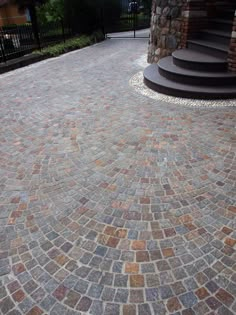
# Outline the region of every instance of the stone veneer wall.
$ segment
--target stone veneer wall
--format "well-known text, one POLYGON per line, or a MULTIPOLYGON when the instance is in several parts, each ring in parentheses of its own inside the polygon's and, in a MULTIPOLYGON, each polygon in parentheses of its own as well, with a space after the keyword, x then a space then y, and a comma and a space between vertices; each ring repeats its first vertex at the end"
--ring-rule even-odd
MULTIPOLYGON (((216 0, 153 0, 152 7, 151 28, 148 52, 148 63, 157 63, 162 58, 171 54, 174 50, 186 47, 187 40, 195 35, 201 29, 207 26, 207 16, 214 16, 214 9, 216 0)), ((228 66, 230 71, 236 72, 236 10, 233 25, 232 35, 229 49, 228 66)))
POLYGON ((169 55, 175 50, 177 49, 186 47, 186 40, 205 27, 207 20, 207 15, 206 0, 153 0, 152 7, 151 28, 148 55, 148 63, 157 63, 159 59, 169 55))
POLYGON ((235 15, 234 17, 232 33, 230 45, 229 50, 228 65, 228 69, 231 71, 236 72, 236 12, 235 10, 235 15))
POLYGON ((151 28, 149 45, 148 54, 148 63, 157 63, 159 59, 166 56, 171 54, 175 50, 180 47, 181 39, 182 12, 182 8, 185 0, 153 0, 152 7, 151 28), (168 18, 171 17, 171 19, 168 18))

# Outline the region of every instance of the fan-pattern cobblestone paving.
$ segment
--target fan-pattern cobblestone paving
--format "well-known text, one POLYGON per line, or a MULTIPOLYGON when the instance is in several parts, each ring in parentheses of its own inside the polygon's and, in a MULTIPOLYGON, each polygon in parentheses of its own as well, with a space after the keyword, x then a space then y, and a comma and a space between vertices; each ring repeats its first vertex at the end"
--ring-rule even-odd
POLYGON ((16 315, 20 314, 35 315, 47 314, 58 315, 90 314, 95 315, 161 315, 165 314, 186 315, 229 315, 236 314, 236 229, 236 196, 236 113, 234 108, 215 109, 203 108, 194 109, 153 100, 138 94, 129 85, 129 79, 142 68, 137 61, 147 51, 147 39, 127 40, 109 40, 89 48, 1 76, 0 83, 0 314, 16 315))

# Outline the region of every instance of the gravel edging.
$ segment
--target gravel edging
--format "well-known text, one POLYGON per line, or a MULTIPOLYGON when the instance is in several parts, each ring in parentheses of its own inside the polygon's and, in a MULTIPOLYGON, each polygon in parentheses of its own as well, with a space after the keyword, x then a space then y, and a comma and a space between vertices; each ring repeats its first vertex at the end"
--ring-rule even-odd
POLYGON ((209 100, 205 100, 193 99, 176 97, 167 95, 160 93, 157 92, 150 89, 144 84, 143 79, 143 71, 139 71, 141 72, 136 73, 130 80, 129 82, 130 86, 134 88, 136 92, 143 95, 155 100, 159 100, 162 101, 169 103, 176 104, 180 106, 195 107, 207 107, 212 108, 219 107, 217 108, 224 107, 235 107, 236 105, 236 99, 227 99, 209 100))

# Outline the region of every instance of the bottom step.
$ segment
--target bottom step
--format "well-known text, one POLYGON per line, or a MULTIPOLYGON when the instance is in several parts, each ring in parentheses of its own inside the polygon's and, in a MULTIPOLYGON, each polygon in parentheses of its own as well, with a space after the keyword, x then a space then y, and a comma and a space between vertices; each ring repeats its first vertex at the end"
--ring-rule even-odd
POLYGON ((225 85, 215 87, 211 86, 198 86, 183 84, 169 80, 160 75, 158 69, 158 64, 150 64, 144 71, 144 83, 151 89, 164 94, 180 97, 186 98, 203 99, 219 99, 236 98, 236 86, 223 86, 225 85))

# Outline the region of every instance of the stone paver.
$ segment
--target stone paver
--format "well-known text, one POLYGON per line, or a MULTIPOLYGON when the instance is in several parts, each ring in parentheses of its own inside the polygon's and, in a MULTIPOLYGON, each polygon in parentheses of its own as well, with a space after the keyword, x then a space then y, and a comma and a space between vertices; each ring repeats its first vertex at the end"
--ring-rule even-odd
POLYGON ((142 69, 139 60, 147 52, 147 39, 111 39, 92 47, 1 76, 0 81, 0 232, 0 314, 105 314, 153 314, 236 314, 236 256, 235 252, 236 240, 235 223, 236 207, 236 154, 235 108, 190 108, 153 100, 135 92, 129 85, 130 78, 142 69))

